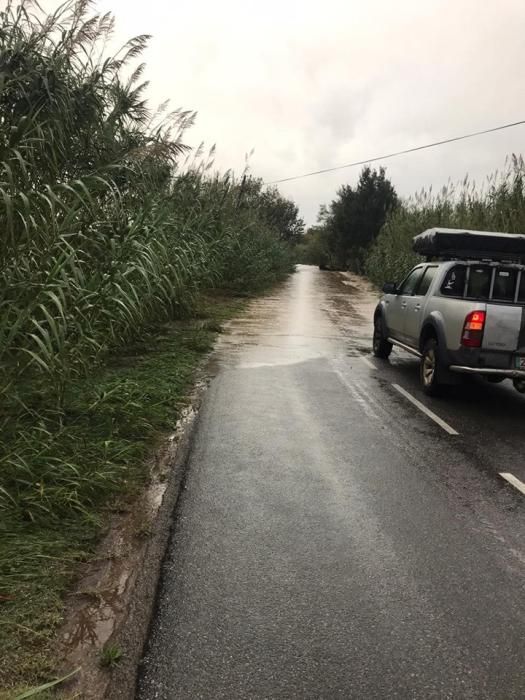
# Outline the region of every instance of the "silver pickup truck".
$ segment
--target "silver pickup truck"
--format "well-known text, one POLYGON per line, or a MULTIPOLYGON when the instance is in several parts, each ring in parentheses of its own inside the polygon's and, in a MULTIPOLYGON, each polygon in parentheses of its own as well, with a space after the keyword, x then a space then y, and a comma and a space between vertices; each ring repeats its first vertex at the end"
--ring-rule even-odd
POLYGON ((430 395, 437 394, 443 384, 457 383, 462 374, 478 374, 493 382, 511 378, 518 391, 525 392, 525 267, 525 236, 453 229, 431 229, 414 238, 414 250, 426 257, 427 261, 414 267, 401 283, 386 283, 374 314, 373 350, 376 357, 387 359, 394 345, 398 346, 420 358, 420 378, 423 390, 430 395))

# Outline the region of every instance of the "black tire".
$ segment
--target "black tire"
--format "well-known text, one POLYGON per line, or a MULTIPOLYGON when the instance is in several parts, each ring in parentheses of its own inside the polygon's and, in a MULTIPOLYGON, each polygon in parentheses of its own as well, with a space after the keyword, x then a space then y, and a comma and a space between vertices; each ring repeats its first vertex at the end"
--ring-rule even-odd
POLYGON ((382 318, 379 314, 374 321, 373 348, 373 353, 376 358, 387 359, 392 351, 393 345, 385 338, 383 326, 382 318))
POLYGON ((498 384, 504 381, 506 377, 495 376, 487 375, 486 380, 490 383, 494 384, 498 384))
POLYGON ((435 338, 430 338, 425 342, 420 363, 420 381, 424 393, 430 396, 436 396, 441 393, 443 386, 442 378, 443 370, 443 366, 440 358, 438 342, 435 338))

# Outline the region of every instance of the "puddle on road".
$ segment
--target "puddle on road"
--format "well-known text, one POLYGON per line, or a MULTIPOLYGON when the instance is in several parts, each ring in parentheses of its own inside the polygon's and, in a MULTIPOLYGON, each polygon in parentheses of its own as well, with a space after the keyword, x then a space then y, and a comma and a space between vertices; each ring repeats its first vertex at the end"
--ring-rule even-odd
POLYGON ((251 368, 287 365, 325 357, 369 354, 371 341, 373 312, 377 303, 378 293, 366 280, 349 273, 321 272, 316 268, 307 266, 298 266, 298 271, 269 295, 252 301, 242 316, 227 323, 210 362, 213 375, 221 369, 234 367, 251 368))

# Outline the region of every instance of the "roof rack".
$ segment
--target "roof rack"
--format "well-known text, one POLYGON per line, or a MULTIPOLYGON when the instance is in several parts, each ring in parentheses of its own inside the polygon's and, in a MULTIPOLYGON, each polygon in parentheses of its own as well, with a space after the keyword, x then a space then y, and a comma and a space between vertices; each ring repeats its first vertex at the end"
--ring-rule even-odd
POLYGON ((519 234, 491 232, 461 229, 437 228, 431 228, 413 238, 413 250, 420 255, 433 259, 482 260, 523 264, 525 257, 525 235, 519 234))

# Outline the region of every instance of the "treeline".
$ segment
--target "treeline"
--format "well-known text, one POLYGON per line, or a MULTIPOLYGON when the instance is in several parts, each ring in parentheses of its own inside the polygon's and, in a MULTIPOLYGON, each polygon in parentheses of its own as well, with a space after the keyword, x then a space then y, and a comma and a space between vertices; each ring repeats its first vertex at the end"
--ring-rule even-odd
POLYGON ((344 184, 338 191, 336 197, 328 206, 322 205, 319 212, 317 225, 308 230, 297 249, 298 260, 303 263, 318 265, 322 268, 352 270, 358 273, 363 273, 367 255, 389 215, 398 206, 398 198, 394 187, 387 177, 383 168, 376 170, 366 166, 361 173, 356 188, 344 184))
POLYGON ((332 269, 352 270, 366 275, 380 287, 386 281, 399 281, 420 258, 412 250, 412 237, 426 229, 437 226, 520 233, 525 233, 525 165, 522 157, 512 156, 506 163, 502 171, 495 172, 480 186, 466 178, 457 185, 448 184, 436 193, 431 190, 422 190, 411 198, 402 200, 397 196, 394 186, 386 177, 384 169, 372 170, 367 167, 362 171, 356 189, 345 185, 338 191, 336 199, 328 206, 321 206, 317 225, 308 229, 297 249, 298 261, 332 269))
POLYGON ((412 237, 426 229, 437 226, 517 233, 525 233, 525 165, 522 157, 513 156, 506 162, 502 171, 498 171, 489 176, 481 186, 467 178, 457 185, 448 184, 435 194, 431 189, 423 190, 411 198, 402 202, 392 211, 373 246, 368 253, 365 265, 365 274, 380 287, 385 281, 399 281, 412 266, 422 259, 412 252, 412 237))
POLYGON ((249 175, 213 174, 213 151, 204 157, 201 149, 192 155, 182 139, 196 116, 190 112, 168 110, 167 103, 152 111, 145 98, 144 63, 135 64, 147 42, 147 35, 130 39, 115 57, 103 54, 114 27, 113 15, 90 15, 90 3, 80 0, 62 5, 53 15, 45 16, 35 2, 8 3, 0 14, 0 378, 0 508, 2 521, 35 522, 40 518, 57 520, 72 510, 84 511, 86 504, 104 493, 104 482, 86 478, 74 466, 46 459, 46 446, 64 425, 64 397, 105 358, 158 324, 190 313, 201 290, 217 287, 244 293, 264 287, 293 269, 291 245, 303 231, 296 206, 249 175))

